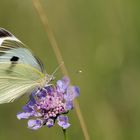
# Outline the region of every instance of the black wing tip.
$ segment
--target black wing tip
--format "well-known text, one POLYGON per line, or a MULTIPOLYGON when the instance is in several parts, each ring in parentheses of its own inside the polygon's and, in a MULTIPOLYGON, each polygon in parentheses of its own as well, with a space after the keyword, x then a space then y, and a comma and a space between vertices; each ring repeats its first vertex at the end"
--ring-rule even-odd
POLYGON ((0 38, 5 37, 12 37, 13 36, 10 32, 3 28, 0 28, 0 38))

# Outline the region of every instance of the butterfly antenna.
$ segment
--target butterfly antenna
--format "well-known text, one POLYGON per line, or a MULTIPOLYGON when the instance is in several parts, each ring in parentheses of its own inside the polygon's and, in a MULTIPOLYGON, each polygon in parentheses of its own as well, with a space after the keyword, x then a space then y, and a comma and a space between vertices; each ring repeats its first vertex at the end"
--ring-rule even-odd
POLYGON ((54 74, 58 71, 58 70, 64 63, 64 61, 62 61, 54 71, 51 75, 53 79, 54 74))

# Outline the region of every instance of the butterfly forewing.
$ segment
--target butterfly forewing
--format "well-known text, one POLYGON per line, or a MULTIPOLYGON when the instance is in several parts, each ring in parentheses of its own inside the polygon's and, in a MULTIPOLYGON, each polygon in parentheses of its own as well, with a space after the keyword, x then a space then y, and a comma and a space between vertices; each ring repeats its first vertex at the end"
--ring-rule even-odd
POLYGON ((43 73, 45 73, 43 65, 39 59, 34 55, 32 54, 34 53, 30 53, 32 52, 28 50, 30 49, 25 48, 25 45, 23 43, 13 40, 14 41, 10 40, 4 40, 2 44, 1 43, 0 52, 0 62, 11 61, 11 60, 13 57, 17 57, 18 59, 19 60, 15 63, 20 63, 30 65, 35 68, 42 72, 43 73))

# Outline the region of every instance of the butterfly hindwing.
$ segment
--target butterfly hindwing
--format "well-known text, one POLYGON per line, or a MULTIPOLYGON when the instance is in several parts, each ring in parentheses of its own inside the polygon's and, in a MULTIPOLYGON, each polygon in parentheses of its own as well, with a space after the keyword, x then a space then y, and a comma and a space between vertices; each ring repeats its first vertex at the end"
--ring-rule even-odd
POLYGON ((0 103, 4 103, 13 101, 24 94, 25 93, 30 90, 34 90, 34 88, 39 87, 42 82, 44 75, 37 70, 32 67, 29 66, 24 64, 17 64, 13 69, 9 69, 9 64, 7 63, 0 63, 0 103))

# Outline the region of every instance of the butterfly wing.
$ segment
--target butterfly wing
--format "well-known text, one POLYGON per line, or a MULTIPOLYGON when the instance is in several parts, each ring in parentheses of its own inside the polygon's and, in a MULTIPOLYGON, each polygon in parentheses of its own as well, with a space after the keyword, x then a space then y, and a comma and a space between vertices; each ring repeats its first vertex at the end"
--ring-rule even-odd
POLYGON ((33 54, 31 51, 32 50, 27 49, 25 45, 14 36, 12 34, 5 30, 5 31, 4 33, 4 29, 0 29, 0 62, 6 62, 10 60, 17 61, 19 62, 17 63, 21 63, 25 64, 30 65, 35 68, 42 72, 43 73, 45 73, 44 67, 41 61, 34 55, 33 54), (6 34, 9 35, 11 34, 11 36, 6 37, 6 34), (2 32, 3 34, 4 37, 2 37, 2 32), (14 59, 16 56, 17 60, 14 59))
POLYGON ((24 94, 24 93, 29 92, 36 88, 37 87, 39 87, 42 82, 42 80, 44 77, 44 75, 35 69, 29 66, 24 64, 20 64, 16 65, 17 66, 10 70, 9 68, 9 64, 7 63, 0 63, 0 103, 5 103, 13 101, 24 94))
POLYGON ((33 90, 37 87, 42 86, 40 85, 45 84, 45 74, 43 66, 40 60, 33 55, 28 49, 24 48, 24 44, 14 37, 12 34, 5 30, 4 29, 0 29, 0 76, 0 103, 6 103, 14 101, 16 99, 24 94, 24 93, 29 92, 33 90))

